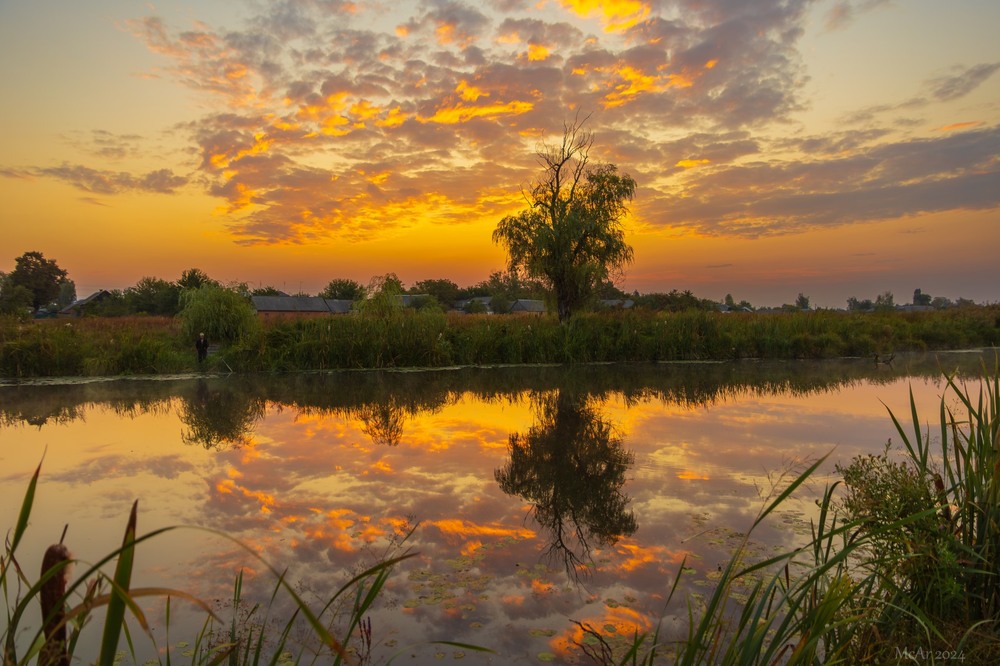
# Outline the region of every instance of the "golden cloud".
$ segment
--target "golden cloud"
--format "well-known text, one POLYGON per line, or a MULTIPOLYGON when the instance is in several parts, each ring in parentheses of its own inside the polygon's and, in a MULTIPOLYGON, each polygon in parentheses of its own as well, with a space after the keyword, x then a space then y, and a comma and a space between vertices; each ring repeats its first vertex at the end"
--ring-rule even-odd
POLYGON ((530 44, 528 48, 527 55, 529 61, 544 61, 549 57, 550 53, 549 49, 543 45, 537 44, 530 44))
POLYGON ((458 124, 477 118, 493 118, 506 115, 519 115, 532 110, 534 106, 531 102, 513 101, 505 104, 497 104, 478 106, 460 106, 440 109, 432 116, 428 118, 420 118, 421 122, 429 122, 443 124, 458 124))
POLYGON ((625 30, 645 20, 650 14, 650 7, 645 3, 638 0, 560 0, 560 5, 565 9, 585 18, 596 17, 603 23, 606 32, 616 32, 625 30))

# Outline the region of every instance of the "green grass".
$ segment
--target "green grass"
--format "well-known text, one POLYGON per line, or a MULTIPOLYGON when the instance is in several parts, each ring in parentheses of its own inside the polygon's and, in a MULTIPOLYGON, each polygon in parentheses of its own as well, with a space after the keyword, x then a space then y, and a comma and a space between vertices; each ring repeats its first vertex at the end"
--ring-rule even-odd
MULTIPOLYGON (((438 311, 395 310, 317 318, 279 319, 248 328, 208 359, 205 370, 244 372, 469 365, 758 359, 815 359, 1000 345, 1000 306, 974 306, 926 313, 879 312, 863 314, 829 311, 782 313, 719 313, 694 310, 676 313, 636 311, 581 313, 562 326, 554 316, 501 316, 445 314, 438 311)), ((23 321, 0 317, 0 377, 24 377, 82 375, 158 374, 198 370, 193 343, 179 319, 148 317, 23 321)))

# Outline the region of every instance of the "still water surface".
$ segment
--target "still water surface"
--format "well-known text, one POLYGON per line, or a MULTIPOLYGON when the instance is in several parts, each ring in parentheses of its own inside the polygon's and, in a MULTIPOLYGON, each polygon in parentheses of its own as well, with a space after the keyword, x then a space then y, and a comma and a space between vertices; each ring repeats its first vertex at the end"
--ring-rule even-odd
MULTIPOLYGON (((301 595, 318 608, 353 574, 389 555, 418 554, 397 566, 371 618, 372 662, 432 663, 442 659, 479 663, 578 662, 583 635, 576 621, 594 627, 612 643, 663 622, 663 635, 678 637, 691 600, 710 593, 713 576, 781 476, 830 453, 815 480, 753 535, 751 556, 761 557, 802 542, 823 485, 835 477, 834 464, 864 453, 878 453, 896 434, 886 409, 908 419, 910 390, 924 419, 936 420, 945 370, 973 383, 996 352, 898 356, 890 367, 866 359, 808 362, 509 368, 44 382, 0 385, 0 527, 11 530, 31 472, 42 461, 41 479, 27 540, 18 550, 18 559, 30 573, 68 524, 66 542, 78 560, 93 562, 120 544, 129 508, 139 500, 139 534, 170 525, 202 526, 238 538, 287 575, 301 595), (456 641, 489 647, 494 656, 429 641, 456 641), (684 561, 686 568, 673 603, 664 601, 684 561)), ((140 545, 134 585, 181 588, 217 604, 224 617, 237 571, 246 570, 246 598, 267 604, 275 579, 239 546, 211 532, 182 528, 140 545)), ((157 646, 138 641, 139 656, 183 655, 199 624, 173 607, 169 642, 163 627, 163 603, 147 602, 157 646)), ((289 605, 279 599, 271 611, 279 620, 289 605)), ((95 650, 96 626, 80 653, 95 650)))

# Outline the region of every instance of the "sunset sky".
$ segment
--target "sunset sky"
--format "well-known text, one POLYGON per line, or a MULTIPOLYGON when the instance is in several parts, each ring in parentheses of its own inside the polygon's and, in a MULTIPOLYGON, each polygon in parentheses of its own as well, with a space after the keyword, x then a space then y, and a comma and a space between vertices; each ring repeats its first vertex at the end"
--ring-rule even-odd
POLYGON ((540 172, 534 154, 579 114, 595 136, 593 159, 616 164, 639 183, 627 226, 636 257, 618 286, 642 292, 684 290, 719 301, 727 294, 760 306, 792 303, 801 291, 817 306, 838 307, 891 290, 897 303, 910 302, 915 287, 930 295, 1000 301, 997 231, 1000 212, 1000 4, 994 0, 507 0, 341 1, 331 0, 140 2, 121 0, 0 0, 0 271, 10 271, 18 254, 37 249, 67 269, 81 297, 101 288, 126 288, 145 275, 175 280, 185 268, 198 267, 217 279, 315 293, 335 277, 359 280, 394 271, 405 283, 445 277, 467 287, 503 268, 506 255, 490 239, 498 220, 524 206, 520 189, 540 172))

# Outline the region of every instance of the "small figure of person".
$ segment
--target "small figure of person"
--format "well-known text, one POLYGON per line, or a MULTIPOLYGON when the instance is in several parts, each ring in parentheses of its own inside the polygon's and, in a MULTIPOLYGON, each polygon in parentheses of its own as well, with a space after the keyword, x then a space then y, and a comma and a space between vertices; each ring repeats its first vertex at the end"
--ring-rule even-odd
POLYGON ((209 344, 204 332, 201 332, 198 337, 195 344, 197 353, 199 365, 203 363, 207 357, 209 344))

